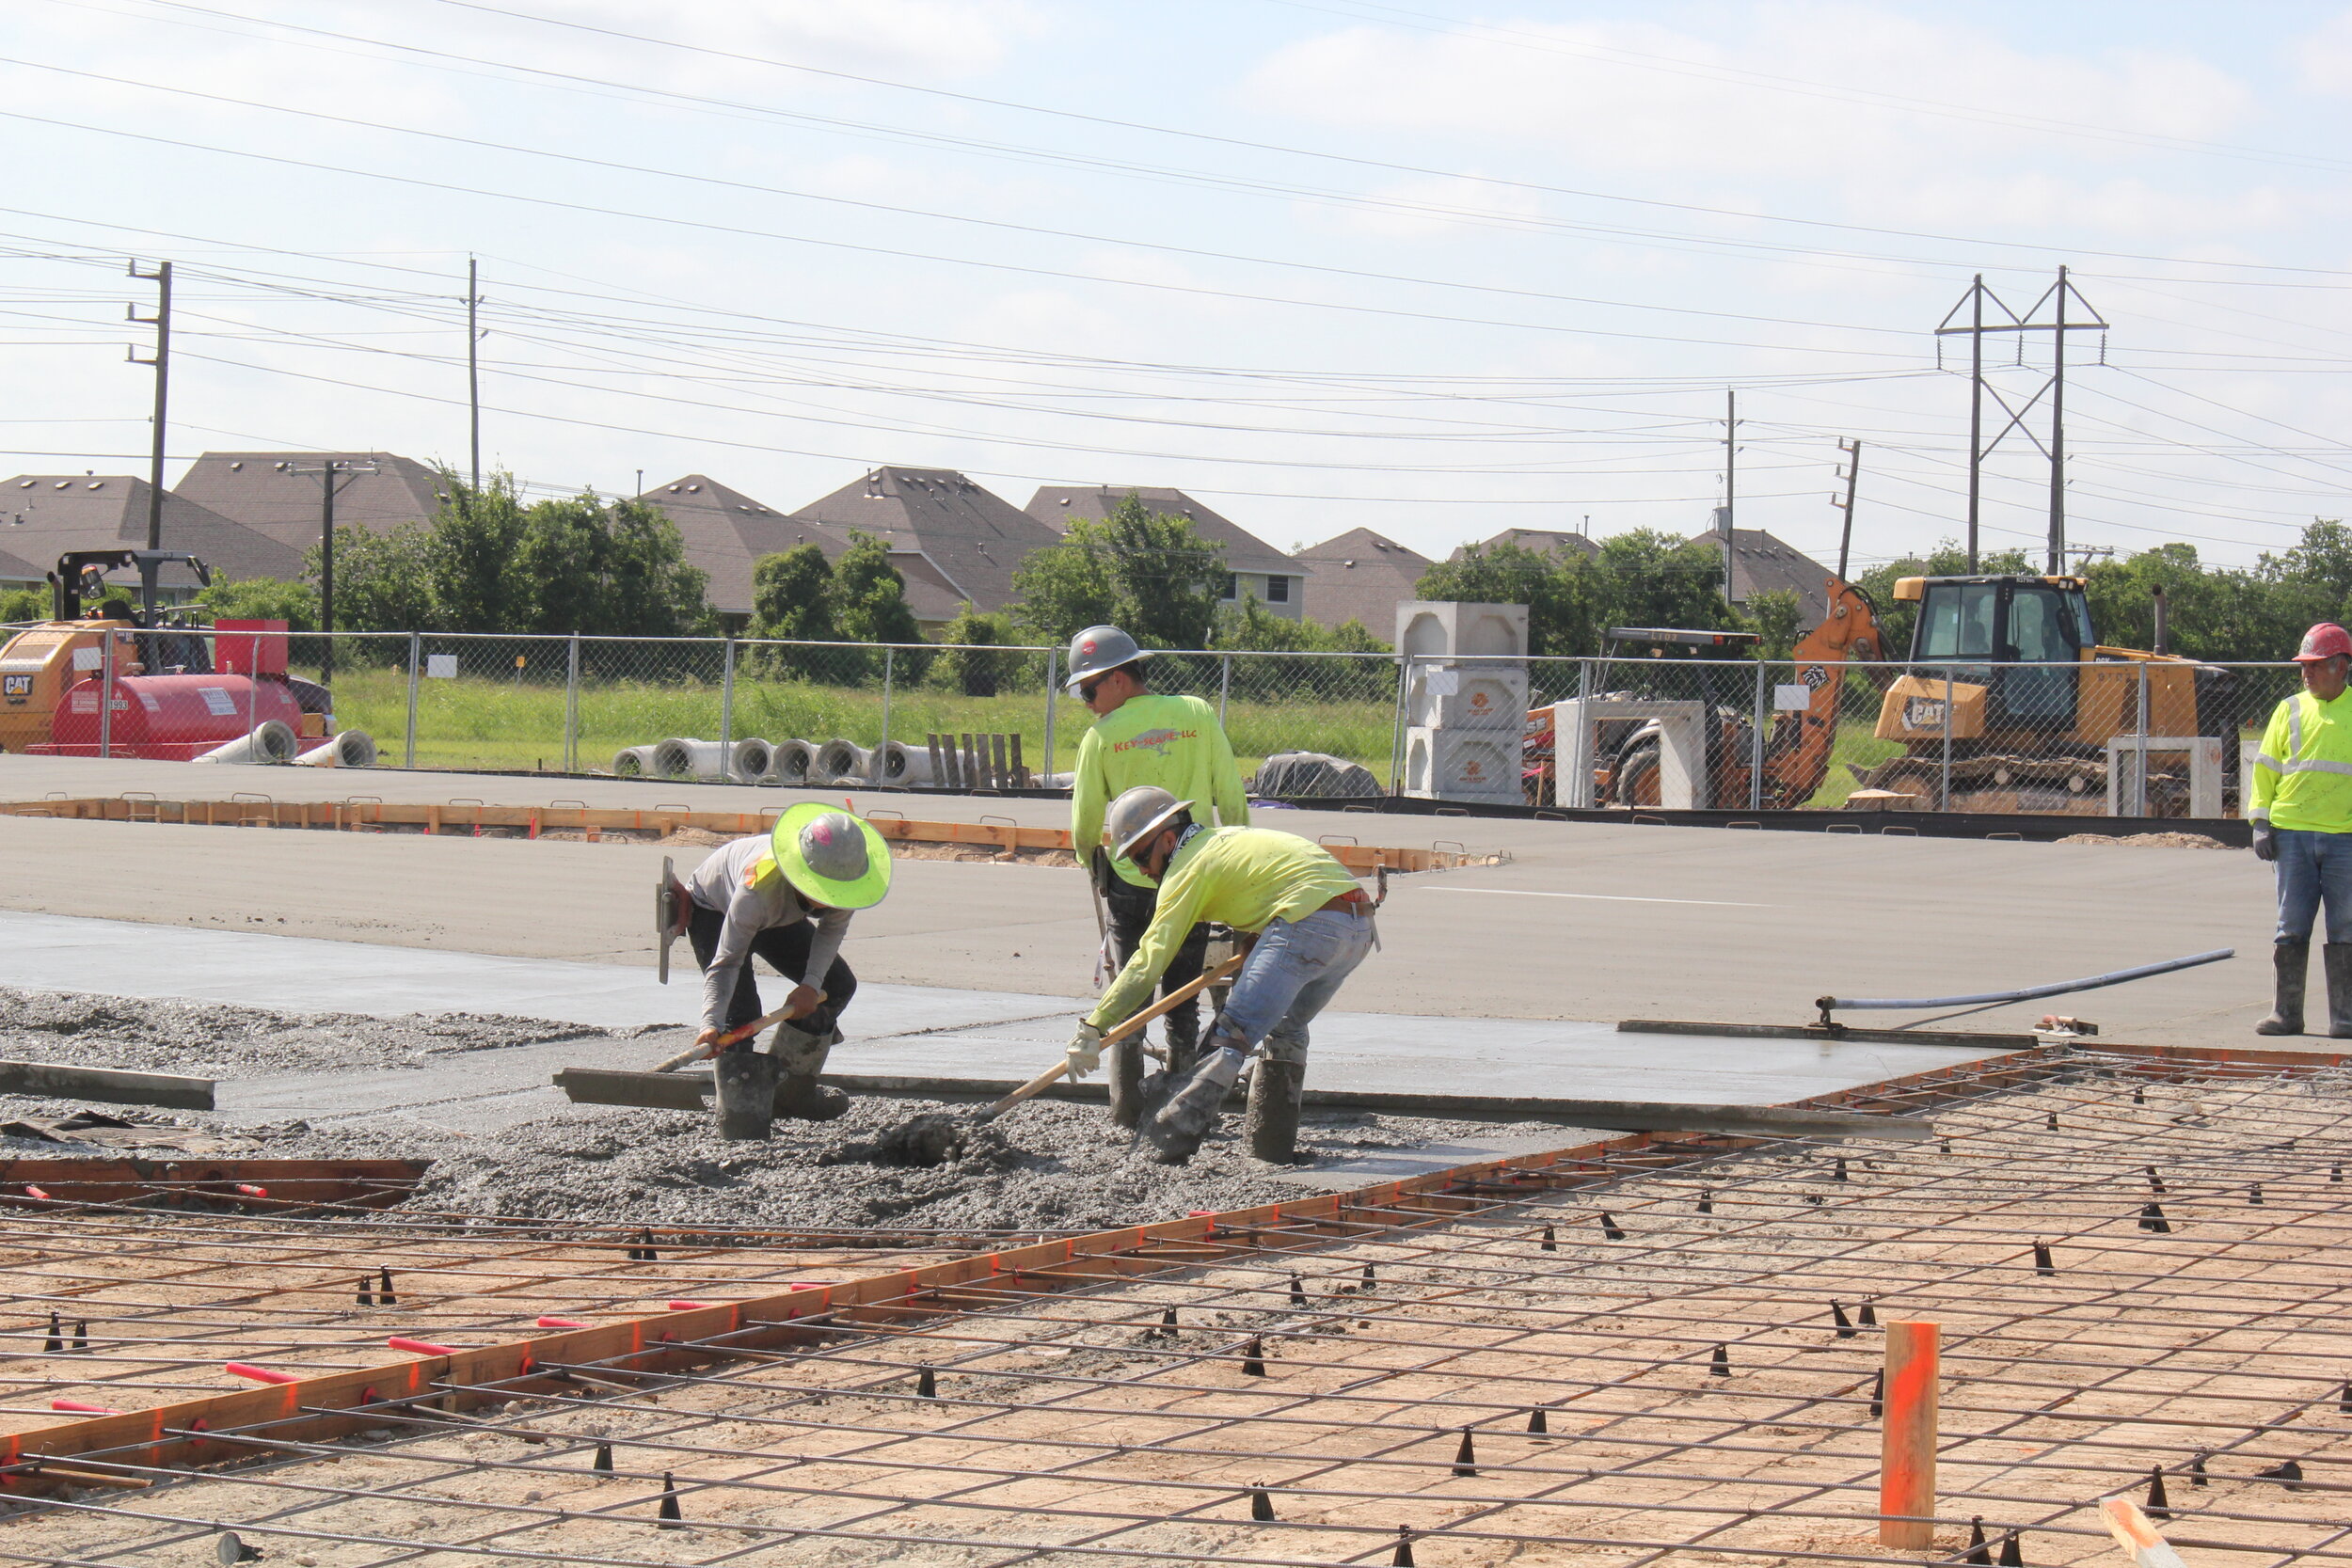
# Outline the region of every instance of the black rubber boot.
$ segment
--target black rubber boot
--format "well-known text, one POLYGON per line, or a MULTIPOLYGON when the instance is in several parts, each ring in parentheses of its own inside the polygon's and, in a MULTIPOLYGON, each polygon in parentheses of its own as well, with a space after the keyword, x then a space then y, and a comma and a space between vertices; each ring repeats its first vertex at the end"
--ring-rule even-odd
POLYGON ((2272 1013, 2255 1024, 2256 1033, 2266 1036, 2301 1035, 2304 1031, 2304 1013, 2310 942, 2308 938, 2297 940, 2283 940, 2274 942, 2275 1003, 2272 1013))
POLYGON ((841 1090, 822 1085, 818 1081, 832 1046, 840 1040, 839 1031, 827 1021, 820 1032, 805 1026, 811 1020, 779 1023, 771 1040, 771 1060, 777 1064, 782 1077, 773 1093, 773 1116, 793 1119, 826 1122, 845 1115, 849 1107, 849 1097, 841 1090))
POLYGON ((2328 943, 2323 945, 2323 962, 2328 986, 2329 1008, 2329 1036, 2336 1038, 2352 1038, 2352 943, 2328 943))
POLYGON ((1304 1065, 1262 1057, 1253 1068, 1245 1117, 1245 1136, 1250 1155, 1263 1162, 1287 1164, 1295 1161, 1304 1065))
POLYGON ((1145 1126, 1144 1132, 1160 1164, 1177 1165, 1186 1164, 1217 1123, 1224 1101, 1248 1058, 1245 1050, 1237 1046, 1209 1051, 1188 1078, 1173 1082, 1168 1098, 1145 1126))
POLYGON ((1139 1125, 1145 1110, 1145 1074, 1141 1030, 1105 1047, 1109 1110, 1113 1125, 1131 1131, 1139 1125))
POLYGON ((813 1076, 792 1074, 784 1076, 773 1092, 773 1116, 784 1118, 819 1122, 836 1119, 847 1113, 850 1099, 843 1090, 820 1085, 813 1076))
POLYGON ((718 1132, 723 1139, 738 1141, 766 1140, 770 1135, 778 1096, 779 1065, 775 1058, 741 1046, 723 1051, 713 1058, 718 1132))

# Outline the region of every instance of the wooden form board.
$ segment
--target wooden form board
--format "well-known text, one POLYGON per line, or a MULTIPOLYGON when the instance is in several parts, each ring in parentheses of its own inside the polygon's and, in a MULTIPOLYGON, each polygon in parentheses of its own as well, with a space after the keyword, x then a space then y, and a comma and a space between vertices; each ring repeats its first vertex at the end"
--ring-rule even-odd
POLYGON ((384 1208, 404 1200, 429 1168, 430 1161, 386 1159, 320 1160, 253 1158, 32 1158, 0 1160, 0 1206, 51 1210, 69 1205, 122 1203, 167 1196, 193 1196, 262 1211, 329 1204, 384 1208), (36 1196, 26 1189, 37 1188, 46 1196, 36 1196))
MULTIPOLYGON (((648 808, 595 808, 563 800, 541 806, 492 805, 469 800, 427 803, 358 800, 278 801, 261 795, 240 794, 224 800, 168 800, 133 793, 127 796, 0 802, 0 814, 57 819, 368 832, 389 827, 420 828, 428 834, 470 832, 478 828, 520 829, 534 838, 545 831, 670 832, 687 827, 736 836, 768 832, 784 808, 750 813, 699 811, 675 803, 648 808)), ((877 810, 866 817, 886 840, 993 847, 1010 858, 1023 851, 1071 850, 1071 836, 1067 829, 1023 827, 1005 817, 970 823, 909 819, 892 811, 877 810)), ((1368 875, 1382 866, 1401 874, 1501 863, 1502 856, 1456 850, 1327 843, 1324 847, 1351 872, 1368 875)))

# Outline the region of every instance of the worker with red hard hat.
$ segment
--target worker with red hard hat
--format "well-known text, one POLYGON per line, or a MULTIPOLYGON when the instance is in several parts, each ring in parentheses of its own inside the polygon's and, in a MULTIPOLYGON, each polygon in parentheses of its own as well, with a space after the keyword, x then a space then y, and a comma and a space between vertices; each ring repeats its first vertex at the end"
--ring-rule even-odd
POLYGON ((2335 623, 2320 623, 2308 630, 2294 659, 2300 667, 2303 690, 2280 702, 2270 719, 2251 771, 2247 811, 2257 858, 2276 864, 2280 919, 2274 942, 2276 1005, 2255 1026, 2260 1035, 2296 1035, 2304 1032, 2304 1003, 2311 935, 2323 904, 2328 917, 2322 963, 2328 990, 2328 1035, 2352 1038, 2352 699, 2344 696, 2352 672, 2352 634, 2335 623))

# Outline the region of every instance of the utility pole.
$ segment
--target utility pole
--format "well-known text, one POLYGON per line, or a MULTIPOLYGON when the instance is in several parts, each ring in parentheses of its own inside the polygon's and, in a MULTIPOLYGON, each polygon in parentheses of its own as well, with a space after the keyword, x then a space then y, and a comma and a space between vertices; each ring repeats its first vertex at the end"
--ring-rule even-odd
POLYGON ((140 360, 134 350, 128 352, 130 362, 151 365, 154 372, 154 394, 151 420, 151 451, 147 547, 151 550, 161 549, 161 517, 166 457, 172 262, 161 261, 154 273, 142 273, 135 260, 128 266, 129 277, 157 283, 158 298, 155 314, 148 319, 137 316, 135 305, 125 309, 128 319, 134 323, 157 327, 155 351, 151 360, 140 360))
POLYGON ((2050 463, 2049 530, 2045 569, 2054 575, 2064 569, 2065 535, 2063 408, 2067 333, 2096 330, 2102 334, 2099 363, 2105 363, 2105 333, 2110 329, 2070 281, 2068 268, 2060 266, 2056 283, 2022 316, 2007 308, 1977 277, 1963 300, 1953 308, 1935 330, 1937 337, 1966 336, 1971 339, 1972 415, 1968 476, 1970 571, 1978 567, 1978 522, 1982 460, 2013 430, 2021 430, 2050 463), (2023 364, 2026 333, 2051 332, 2054 342, 2052 372, 2032 396, 2014 405, 1983 374, 1982 342, 1989 334, 2014 334, 2018 337, 2018 364, 2023 364), (1981 438, 1981 399, 1989 395, 2010 418, 1989 441, 1981 438), (2050 399, 2049 439, 2044 442, 2025 420, 2045 396, 2050 399), (1988 300, 2005 319, 1987 325, 1983 319, 1988 300), (2070 320, 2069 302, 2082 308, 2089 319, 2070 320), (1964 306, 1969 310, 1969 325, 1954 325, 1964 306), (2046 305, 2052 309, 2050 320, 2039 320, 2046 305))
POLYGON ((2055 313, 2050 459, 2049 523, 2046 569, 2053 577, 2062 571, 2065 548, 2063 398, 2065 387, 2066 306, 2069 292, 2068 268, 2060 264, 2055 288, 2055 313))
POLYGON ((478 492, 481 484, 481 455, 478 346, 480 336, 477 325, 479 302, 477 260, 469 254, 468 265, 467 315, 470 467, 470 485, 478 492))
MULTIPOLYGON (((1830 501, 1844 513, 1836 576, 1841 582, 1850 581, 1848 571, 1854 502, 1859 471, 1862 444, 1858 439, 1839 438, 1838 447, 1849 462, 1841 474, 1845 481, 1845 493, 1842 499, 1833 495, 1830 501)), ((1973 571, 1974 562, 1972 554, 1971 566, 1973 571)))
POLYGON ((1727 604, 1732 600, 1736 492, 1736 389, 1726 388, 1724 502, 1722 512, 1722 546, 1724 560, 1724 594, 1727 604))
POLYGON ((378 472, 381 466, 373 458, 354 460, 327 456, 316 467, 302 467, 288 461, 277 465, 280 472, 320 479, 322 493, 321 562, 320 578, 322 651, 320 660, 320 685, 331 686, 333 668, 334 594, 333 559, 335 501, 339 493, 363 475, 378 472))
POLYGON ((1983 389, 1983 281, 1980 274, 1975 276, 1971 291, 1973 309, 1970 435, 1971 458, 1968 468, 1967 520, 1967 572, 1974 576, 1979 568, 1980 462, 1983 389))

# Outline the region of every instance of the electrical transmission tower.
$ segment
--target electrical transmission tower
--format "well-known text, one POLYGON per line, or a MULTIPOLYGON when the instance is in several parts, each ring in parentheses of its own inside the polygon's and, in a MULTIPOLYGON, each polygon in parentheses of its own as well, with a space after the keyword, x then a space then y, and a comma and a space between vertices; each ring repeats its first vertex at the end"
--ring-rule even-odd
POLYGON ((1942 338, 1964 335, 1970 341, 1971 403, 1967 501, 1967 555, 1970 573, 1979 570, 1981 460, 2013 430, 2022 432, 2050 464, 2047 571, 2055 576, 2062 570, 2066 553, 2064 410, 2067 334, 2079 331, 2101 332, 2098 362, 2104 365, 2107 326, 2070 280, 2067 267, 2059 267, 2056 282, 2022 315, 2013 311, 1986 287, 1980 274, 1937 328, 1939 370, 1942 366, 1942 338), (1985 378, 1984 342, 1989 335, 2016 334, 2015 365, 2024 366, 2026 335, 2039 331, 2052 334, 2053 352, 2051 374, 2031 396, 2016 406, 1985 378), (1989 441, 1983 439, 1983 401, 1989 395, 2010 418, 1989 441), (2047 397, 2049 404, 2046 442, 2027 422, 2027 415, 2047 397), (1988 305, 1999 318, 1988 321, 1988 305), (2070 305, 2080 309, 2070 316, 2070 305))

